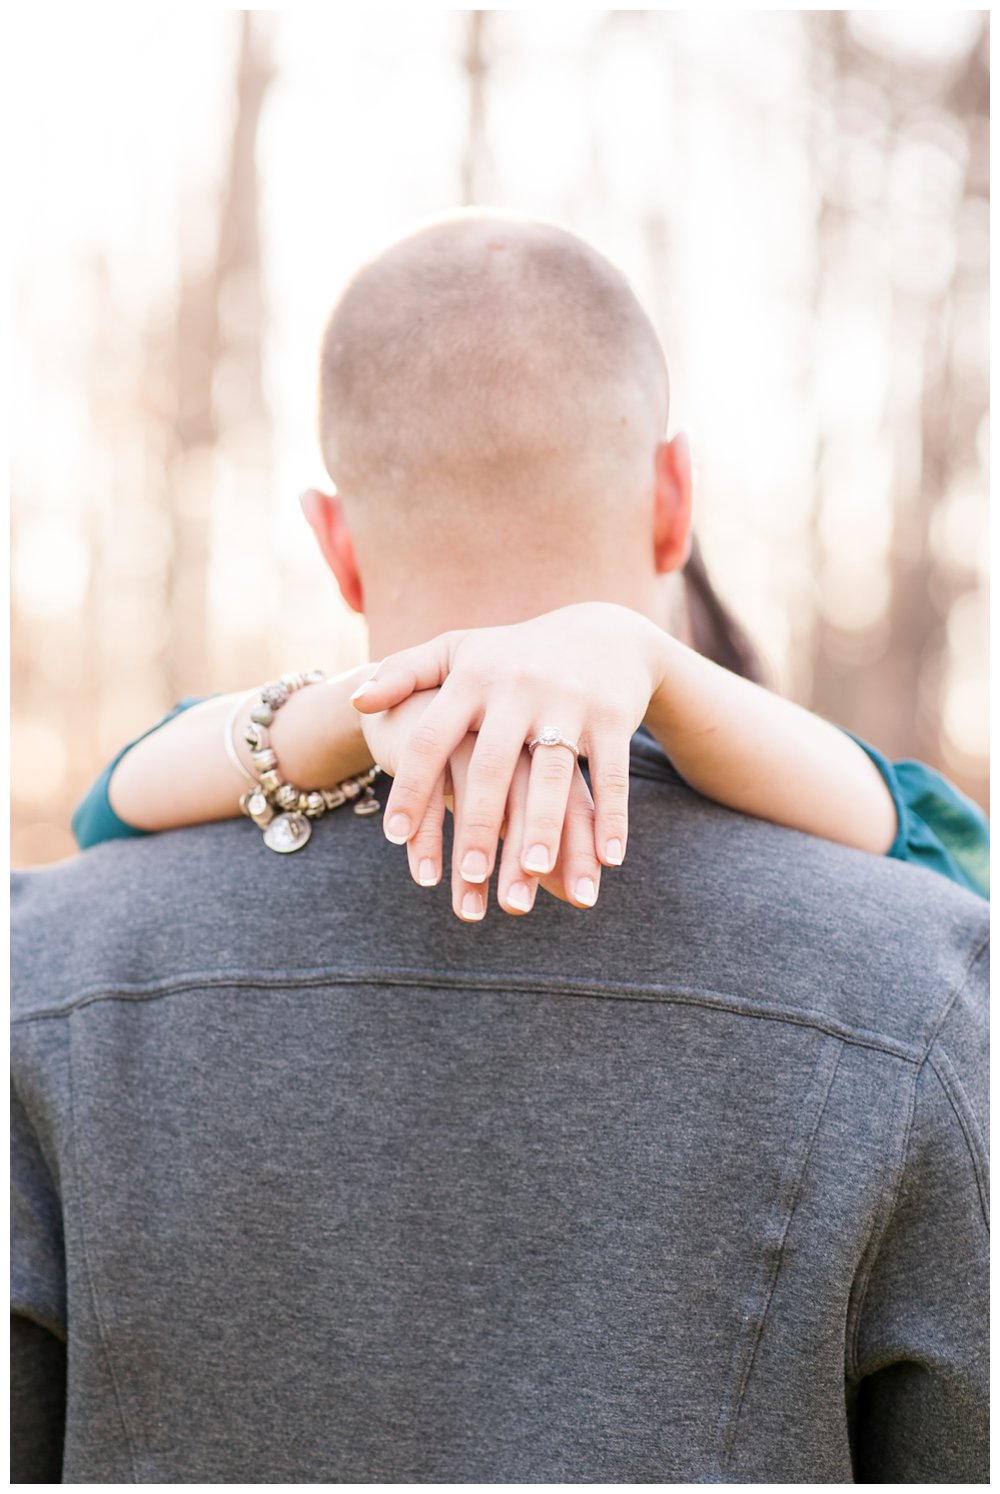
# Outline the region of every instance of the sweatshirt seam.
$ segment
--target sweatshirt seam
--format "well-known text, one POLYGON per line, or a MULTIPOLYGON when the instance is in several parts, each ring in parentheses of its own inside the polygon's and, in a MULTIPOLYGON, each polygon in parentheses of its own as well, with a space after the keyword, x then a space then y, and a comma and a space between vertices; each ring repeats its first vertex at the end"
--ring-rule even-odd
POLYGON ((988 928, 983 937, 970 953, 956 983, 928 1037, 921 1059, 921 1068, 928 1057, 953 1007, 966 988, 973 969, 990 945, 990 933, 988 928))
MULTIPOLYGON (((902 1152, 892 1192, 891 1203, 885 1214, 876 1238, 874 1232, 867 1252, 863 1276, 860 1280, 854 1324, 849 1346, 849 1380, 860 1380, 859 1345, 862 1324, 874 1269, 899 1201, 915 1120, 917 1095, 920 1077, 925 1067, 932 1067, 931 1052, 949 1014, 966 987, 973 969, 989 945, 989 930, 969 954, 961 974, 947 1000, 929 1038, 922 1061, 914 1070, 910 1098, 910 1108, 902 1152)), ((952 1097, 935 1068, 935 1073, 954 1109, 952 1097)), ((978 1188, 980 1177, 975 1173, 978 1188)), ((980 1190, 981 1206, 984 1196, 980 1190)), ((959 1123, 965 1135, 960 1116, 959 1123)))
POLYGON ((788 1235, 803 1191, 805 1178, 843 1055, 843 1043, 833 1037, 826 1037, 817 1055, 806 1092, 808 1097, 816 1087, 816 1107, 810 1128, 802 1143, 801 1157, 796 1159, 791 1177, 783 1182, 779 1197, 779 1224, 772 1262, 768 1263, 766 1243, 763 1268, 752 1288, 744 1318, 750 1329, 748 1339, 739 1347, 736 1368, 735 1403, 728 1415, 725 1405, 721 1414, 719 1432, 719 1473, 728 1473, 734 1456, 741 1415, 752 1376, 757 1355, 784 1262, 788 1235), (787 1186, 786 1200, 781 1201, 781 1192, 787 1186))
POLYGON ((916 1097, 920 1071, 918 1067, 913 1069, 907 1095, 901 1141, 891 1187, 886 1202, 870 1235, 860 1264, 854 1297, 857 1304, 853 1311, 853 1320, 848 1330, 847 1383, 860 1379, 859 1358, 859 1342, 863 1318, 872 1276, 895 1211, 902 1186, 916 1113, 916 1097))
POLYGON ((63 1019, 86 1007, 107 1001, 142 1002, 198 991, 211 991, 237 988, 280 991, 381 984, 395 987, 555 996, 575 1000, 600 1000, 698 1007, 758 1020, 774 1021, 818 1031, 854 1046, 875 1050, 919 1067, 922 1050, 871 1030, 840 1022, 812 1009, 775 1006, 765 1000, 707 988, 642 986, 626 987, 576 985, 573 989, 529 977, 477 978, 450 978, 440 973, 399 969, 358 973, 320 970, 275 973, 239 972, 212 975, 193 972, 166 983, 161 981, 92 989, 51 1007, 13 1016, 13 1025, 63 1019))
POLYGON ((70 1144, 73 1172, 80 1201, 78 1225, 80 1241, 80 1252, 83 1271, 92 1303, 98 1342, 106 1363, 114 1401, 121 1426, 133 1482, 138 1482, 136 1450, 125 1412, 123 1398, 108 1338, 95 1278, 91 1263, 86 1224, 86 1191, 79 1163, 77 1143, 79 1132, 73 1066, 72 1043, 67 1045, 67 1076, 72 1126, 70 1144))
POLYGON ((941 1050, 937 1058, 932 1054, 928 1057, 927 1064, 937 1078, 953 1112, 966 1144, 976 1183, 985 1227, 989 1231, 990 1221, 987 1179, 984 1159, 985 1149, 981 1131, 961 1081, 945 1052, 941 1050))

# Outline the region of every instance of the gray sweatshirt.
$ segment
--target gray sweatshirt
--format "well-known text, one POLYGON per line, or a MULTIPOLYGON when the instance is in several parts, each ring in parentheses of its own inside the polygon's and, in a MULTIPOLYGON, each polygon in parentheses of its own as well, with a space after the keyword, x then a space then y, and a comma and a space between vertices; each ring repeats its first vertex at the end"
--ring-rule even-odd
POLYGON ((633 743, 632 830, 625 867, 605 874, 597 909, 579 912, 542 895, 532 915, 461 925, 443 893, 418 889, 377 822, 340 811, 321 822, 302 853, 275 857, 246 820, 105 845, 59 867, 15 877, 13 1079, 14 1479, 107 1482, 495 1482, 986 1481, 986 906, 936 876, 734 815, 693 795, 641 735, 633 743))

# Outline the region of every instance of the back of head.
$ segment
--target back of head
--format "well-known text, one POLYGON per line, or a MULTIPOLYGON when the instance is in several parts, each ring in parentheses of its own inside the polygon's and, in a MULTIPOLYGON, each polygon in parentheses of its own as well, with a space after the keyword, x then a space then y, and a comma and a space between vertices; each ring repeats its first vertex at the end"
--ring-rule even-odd
POLYGON ((604 511, 611 530, 615 504, 607 505, 609 489, 621 502, 652 485, 652 454, 666 427, 668 392, 666 367, 657 336, 623 274, 591 247, 561 228, 504 215, 469 211, 437 219, 398 241, 364 265, 347 286, 330 318, 323 343, 320 382, 321 444, 327 466, 355 524, 392 506, 393 522, 417 538, 445 523, 474 532, 486 511, 496 524, 498 500, 514 526, 537 521, 539 495, 545 496, 545 516, 560 524, 589 507, 596 523, 604 511))

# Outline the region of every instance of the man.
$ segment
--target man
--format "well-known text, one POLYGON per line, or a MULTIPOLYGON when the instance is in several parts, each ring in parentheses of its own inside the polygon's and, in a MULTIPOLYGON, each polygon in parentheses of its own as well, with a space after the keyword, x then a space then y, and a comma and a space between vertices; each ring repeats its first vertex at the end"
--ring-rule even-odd
MULTIPOLYGON (((629 858, 589 913, 546 899, 527 917, 465 926, 411 885, 404 860, 365 819, 336 815, 320 823, 306 856, 270 857, 242 821, 105 846, 78 861, 19 879, 15 904, 14 1169, 15 1477, 80 1481, 456 1482, 985 1481, 984 908, 978 901, 928 874, 731 814, 691 794, 647 736, 633 740, 629 858)), ((375 656, 454 627, 510 621, 584 598, 625 602, 666 624, 678 611, 670 574, 686 551, 686 474, 673 469, 678 502, 652 515, 644 498, 666 418, 666 376, 654 335, 620 275, 571 235, 515 220, 462 214, 415 235, 369 264, 343 298, 326 340, 321 391, 323 449, 339 490, 311 515, 344 594, 367 612, 375 656)))

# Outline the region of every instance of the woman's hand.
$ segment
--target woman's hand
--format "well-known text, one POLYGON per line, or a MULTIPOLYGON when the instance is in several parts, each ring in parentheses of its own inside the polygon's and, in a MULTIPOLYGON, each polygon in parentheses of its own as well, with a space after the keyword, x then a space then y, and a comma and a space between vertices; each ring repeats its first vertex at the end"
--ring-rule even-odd
MULTIPOLYGON (((577 824, 561 876, 563 892, 581 907, 596 901, 600 865, 620 865, 626 849, 629 743, 659 685, 662 633, 651 621, 623 607, 596 602, 567 607, 521 624, 444 634, 429 643, 389 656, 353 699, 357 709, 367 714, 396 706, 415 692, 437 690, 397 753, 393 783, 383 820, 388 837, 417 847, 417 881, 422 860, 440 862, 441 780, 460 743, 474 732, 456 812, 454 859, 464 886, 482 887, 491 874, 512 788, 518 795, 517 856, 521 881, 552 873, 560 861, 571 798, 574 819, 581 819, 580 790, 587 791, 572 751, 564 746, 540 746, 529 761, 524 745, 548 725, 578 744, 589 765, 594 794, 594 832, 584 867, 577 824)), ((511 877, 508 859, 500 878, 511 877)))
MULTIPOLYGON (((525 831, 524 821, 532 763, 526 750, 515 761, 500 832, 503 844, 496 887, 500 907, 513 915, 531 911, 539 885, 556 897, 579 906, 590 906, 597 899, 601 868, 594 852, 594 805, 585 780, 577 769, 569 792, 555 866, 544 876, 524 872, 521 864, 525 831)), ((420 825, 406 843, 411 875, 420 886, 437 886, 443 876, 442 827, 446 808, 454 812, 456 846, 464 838, 469 799, 469 772, 476 746, 476 734, 468 734, 457 746, 429 798, 420 825)), ((396 707, 361 718, 370 753, 389 774, 396 774, 408 743, 437 692, 432 690, 416 692, 396 707)), ((453 855, 451 873, 452 902, 455 913, 465 921, 480 921, 487 909, 489 872, 463 875, 461 857, 453 855)), ((391 840, 398 841, 398 835, 387 832, 391 840)))

